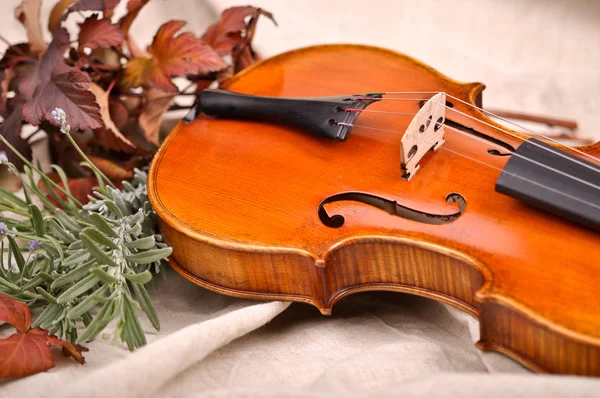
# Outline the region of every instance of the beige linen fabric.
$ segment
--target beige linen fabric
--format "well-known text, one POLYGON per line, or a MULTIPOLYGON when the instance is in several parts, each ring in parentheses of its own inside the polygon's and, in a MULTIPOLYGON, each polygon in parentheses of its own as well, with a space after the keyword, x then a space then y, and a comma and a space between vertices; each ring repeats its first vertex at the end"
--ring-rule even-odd
MULTIPOLYGON (((480 352, 473 347, 479 336, 478 320, 456 309, 424 298, 388 293, 367 293, 349 296, 336 305, 332 317, 322 317, 315 308, 303 304, 267 303, 236 299, 209 292, 170 272, 166 280, 159 280, 152 295, 163 326, 160 332, 155 332, 147 321, 142 321, 150 343, 133 354, 104 336, 89 344, 86 366, 79 366, 56 354, 57 367, 48 372, 0 385, 0 396, 50 396, 287 397, 386 396, 409 397, 585 397, 600 396, 600 381, 590 378, 534 375, 501 354, 480 352)), ((255 44, 264 57, 301 46, 321 43, 350 42, 371 44, 395 49, 419 59, 457 80, 486 82, 485 105, 577 119, 584 135, 600 139, 597 119, 600 114, 600 1, 572 1, 498 0, 456 1, 254 0, 250 3, 274 12, 280 27, 261 21, 255 44)), ((153 0, 134 25, 134 34, 149 42, 159 23, 171 18, 188 19, 190 29, 199 32, 226 7, 240 2, 231 0, 153 0)), ((2 34, 13 40, 25 36, 12 18, 12 9, 18 0, 2 1, 2 34)), ((45 1, 45 16, 53 2, 45 1)), ((0 331, 4 335, 13 332, 5 326, 0 331)), ((402 87, 387 87, 401 92, 402 87)))

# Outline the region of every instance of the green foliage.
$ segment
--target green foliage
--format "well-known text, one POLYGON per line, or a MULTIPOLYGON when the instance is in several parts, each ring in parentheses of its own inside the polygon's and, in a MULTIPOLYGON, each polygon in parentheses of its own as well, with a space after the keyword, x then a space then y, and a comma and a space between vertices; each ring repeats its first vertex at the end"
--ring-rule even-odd
MULTIPOLYGON (((4 254, 0 264, 0 293, 10 296, 30 306, 40 306, 44 308, 31 326, 40 327, 61 338, 78 343, 93 340, 111 321, 116 320, 115 338, 126 343, 130 351, 147 343, 136 309, 141 309, 156 329, 160 328, 159 320, 146 288, 154 275, 164 270, 166 258, 171 252, 156 229, 156 215, 148 201, 146 190, 146 172, 136 169, 132 182, 124 182, 122 191, 108 186, 96 190, 88 203, 80 207, 70 193, 63 190, 59 208, 40 191, 31 177, 36 170, 31 164, 26 167, 26 177, 21 177, 25 195, 24 200, 5 190, 0 190, 0 248, 4 254), (43 209, 34 203, 35 198, 45 205, 43 209)), ((58 192, 52 190, 50 196, 58 196, 58 192)))

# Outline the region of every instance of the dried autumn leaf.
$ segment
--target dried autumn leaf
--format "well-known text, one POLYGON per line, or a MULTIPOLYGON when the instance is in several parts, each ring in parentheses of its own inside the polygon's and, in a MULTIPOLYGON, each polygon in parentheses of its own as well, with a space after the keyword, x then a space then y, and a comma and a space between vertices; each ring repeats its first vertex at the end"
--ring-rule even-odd
POLYGON ((61 28, 54 38, 39 64, 33 69, 21 83, 20 90, 28 99, 23 108, 23 114, 27 122, 33 125, 38 125, 45 120, 53 122, 51 112, 57 107, 62 108, 68 116, 68 122, 73 129, 85 130, 98 128, 102 127, 102 118, 100 112, 100 108, 96 102, 94 94, 89 90, 91 79, 89 75, 65 64, 62 53, 65 41, 68 37, 67 31, 61 28), (30 91, 35 87, 33 93, 30 91))
POLYGON ((109 113, 115 125, 119 128, 124 125, 127 121, 129 117, 129 113, 125 105, 120 99, 110 98, 109 101, 109 113))
POLYGON ((133 22, 141 10, 150 0, 129 0, 127 7, 127 12, 125 16, 120 19, 119 24, 123 32, 125 37, 129 37, 129 30, 133 22))
MULTIPOLYGON (((105 17, 109 17, 116 6, 119 4, 120 0, 80 0, 77 4, 70 8, 68 12, 79 11, 102 11, 105 17)), ((79 0, 59 0, 54 6, 51 11, 49 19, 48 28, 49 32, 54 32, 58 26, 65 13, 70 6, 79 0)))
MULTIPOLYGON (((0 126, 0 134, 18 151, 27 159, 31 160, 32 153, 30 145, 21 136, 23 117, 22 108, 23 110, 23 101, 18 101, 8 118, 4 120, 0 126)), ((24 162, 12 151, 7 149, 6 154, 9 161, 15 165, 19 170, 23 170, 24 162)))
POLYGON ((31 322, 31 313, 27 305, 20 302, 7 296, 0 294, 0 322, 6 322, 14 326, 19 332, 24 333, 30 328, 31 322))
POLYGON ((254 51, 252 47, 252 43, 256 30, 259 15, 265 15, 263 14, 259 14, 251 17, 246 27, 246 32, 241 42, 233 48, 231 54, 234 74, 246 68, 256 62, 259 58, 254 51))
POLYGON ((17 65, 33 58, 33 54, 30 52, 28 43, 18 43, 20 44, 11 45, 5 52, 0 62, 0 69, 13 68, 17 66, 17 65))
POLYGON ((222 56, 230 54, 234 47, 242 41, 243 37, 242 33, 246 27, 245 19, 250 16, 257 18, 260 14, 270 19, 276 24, 272 14, 262 9, 250 6, 240 6, 238 7, 232 7, 223 11, 220 20, 216 23, 210 26, 202 37, 202 40, 209 44, 218 54, 222 56))
POLYGON ((163 119, 164 115, 174 101, 175 95, 155 89, 149 89, 147 92, 147 103, 139 117, 139 125, 143 130, 145 139, 157 146, 159 145, 159 140, 160 126, 163 119))
POLYGON ((135 150, 136 146, 121 133, 111 118, 109 106, 109 92, 104 91, 102 88, 94 83, 92 83, 90 89, 95 96, 96 100, 100 107, 100 111, 104 125, 95 131, 102 137, 102 142, 103 146, 109 149, 131 153, 135 150))
POLYGON ((152 45, 147 48, 153 58, 135 58, 128 63, 124 75, 124 83, 132 85, 151 85, 160 90, 167 92, 176 92, 176 86, 170 81, 172 77, 195 73, 207 73, 217 71, 226 67, 226 63, 212 48, 188 31, 175 35, 186 23, 182 21, 171 21, 162 25, 155 36, 152 45))
POLYGON ((79 24, 80 28, 78 45, 78 49, 81 53, 85 47, 93 49, 105 47, 103 48, 120 45, 123 40, 123 34, 118 25, 112 24, 109 18, 98 19, 98 15, 94 14, 84 20, 84 22, 79 24))
POLYGON ((101 11, 105 12, 114 10, 120 2, 122 0, 80 0, 68 10, 71 12, 78 11, 101 11))
POLYGON ((52 9, 49 17, 48 28, 49 32, 54 32, 58 26, 63 15, 69 6, 78 0, 59 0, 52 9))
POLYGON ((39 55, 43 53, 47 48, 48 46, 43 38, 43 34, 40 22, 40 16, 41 0, 23 0, 21 4, 15 9, 15 16, 24 26, 26 30, 30 48, 32 53, 39 55))
POLYGON ((19 377, 45 371, 55 366, 50 347, 62 347, 64 355, 72 357, 81 364, 85 363, 82 352, 89 350, 85 347, 69 343, 54 336, 49 336, 47 331, 39 328, 30 329, 31 315, 29 308, 25 305, 7 296, 0 295, 0 320, 12 324, 18 332, 5 339, 0 339, 0 377, 4 378, 13 377, 19 377))
MULTIPOLYGON (((87 195, 92 195, 94 188, 98 186, 97 178, 93 177, 83 177, 81 178, 69 178, 67 182, 71 195, 82 203, 87 203, 89 200, 87 195)), ((46 175, 62 188, 65 188, 60 176, 56 173, 53 172, 46 175)), ((52 188, 57 196, 63 201, 67 201, 66 195, 58 190, 53 188, 52 188)), ((43 183, 41 179, 37 186, 42 192, 47 194, 47 188, 43 183)), ((56 207, 61 205, 50 196, 47 197, 56 207)))
POLYGON ((151 56, 137 44, 129 34, 130 27, 143 7, 150 1, 148 0, 130 0, 127 4, 127 14, 121 18, 119 22, 120 27, 124 35, 124 42, 132 58, 142 57, 147 59, 151 56))
POLYGON ((7 165, 0 165, 0 187, 10 192, 16 192, 22 188, 21 180, 14 173, 10 171, 7 165))
POLYGON ((111 181, 115 181, 130 180, 133 176, 133 168, 127 168, 120 165, 108 159, 95 156, 88 156, 94 165, 104 173, 107 178, 111 179, 111 181))
POLYGON ((133 87, 144 86, 148 85, 152 71, 156 65, 152 58, 138 57, 132 59, 128 62, 122 78, 123 83, 127 86, 133 87))
POLYGON ((9 84, 15 75, 14 69, 10 68, 8 69, 0 70, 0 115, 5 116, 6 107, 7 101, 7 94, 9 90, 9 84))

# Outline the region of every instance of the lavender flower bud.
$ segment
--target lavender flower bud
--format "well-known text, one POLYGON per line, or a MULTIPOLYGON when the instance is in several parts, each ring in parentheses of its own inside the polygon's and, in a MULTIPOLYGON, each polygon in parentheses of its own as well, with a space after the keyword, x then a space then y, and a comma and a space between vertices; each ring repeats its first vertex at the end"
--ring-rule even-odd
POLYGON ((31 253, 32 252, 39 246, 39 242, 38 240, 34 240, 27 243, 28 249, 31 253))

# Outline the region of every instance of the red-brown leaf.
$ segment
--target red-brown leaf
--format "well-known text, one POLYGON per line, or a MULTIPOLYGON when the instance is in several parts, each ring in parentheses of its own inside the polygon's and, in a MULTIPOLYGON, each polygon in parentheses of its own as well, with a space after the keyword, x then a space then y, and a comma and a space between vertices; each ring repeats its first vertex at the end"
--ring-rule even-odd
POLYGON ((171 21, 162 25, 155 36, 152 44, 147 51, 153 56, 152 60, 144 58, 136 58, 129 62, 125 74, 124 81, 129 84, 136 83, 143 85, 150 83, 157 89, 167 92, 176 92, 176 87, 171 81, 172 77, 195 73, 207 73, 223 69, 226 65, 222 58, 209 46, 190 32, 176 34, 186 23, 182 21, 171 21))
POLYGON ((81 353, 89 350, 84 347, 64 341, 54 336, 49 336, 47 331, 39 328, 30 329, 31 315, 29 308, 25 305, 5 295, 0 295, 0 320, 9 323, 15 327, 18 332, 5 339, 0 339, 0 378, 19 377, 45 371, 55 366, 50 347, 62 347, 63 355, 70 356, 81 364, 86 363, 81 353))
MULTIPOLYGON (((85 204, 89 201, 88 196, 93 194, 94 188, 98 186, 97 179, 94 177, 83 177, 81 178, 68 178, 68 186, 71 193, 74 198, 78 199, 81 203, 85 204)), ((62 188, 64 189, 64 185, 60 177, 57 173, 53 172, 47 174, 48 177, 62 188)), ((38 183, 38 187, 42 193, 48 194, 47 186, 40 180, 38 183)), ((66 195, 57 189, 53 188, 56 195, 63 201, 67 201, 66 195)), ((48 199, 56 206, 60 206, 60 204, 48 195, 48 199)))
POLYGON ((95 101, 95 96, 89 89, 91 80, 89 75, 78 70, 64 65, 59 65, 53 71, 50 76, 41 80, 34 93, 32 99, 24 106, 24 114, 26 121, 33 125, 37 125, 45 120, 52 121, 51 113, 56 107, 61 108, 66 112, 68 124, 74 129, 85 130, 98 128, 102 127, 102 118, 100 114, 100 108, 95 101))
POLYGON ((96 100, 100 107, 100 111, 104 125, 95 131, 97 136, 101 137, 102 144, 105 148, 131 153, 136 149, 136 146, 121 133, 111 118, 109 106, 109 93, 105 91, 99 86, 93 83, 92 82, 90 89, 95 96, 96 100))
POLYGON ((24 333, 30 328, 31 322, 31 313, 27 305, 20 302, 7 296, 0 294, 0 322, 6 322, 14 326, 19 332, 24 333))
MULTIPOLYGON (((4 120, 0 126, 0 135, 6 138, 9 143, 25 157, 31 160, 32 152, 30 145, 21 136, 23 116, 22 112, 23 106, 23 102, 20 101, 16 103, 15 107, 7 119, 4 120)), ((23 170, 24 162, 11 150, 7 148, 6 155, 9 161, 15 165, 19 170, 23 170)))
POLYGON ((6 117, 5 111, 6 111, 7 98, 7 94, 9 89, 9 84, 15 74, 14 70, 11 68, 7 69, 0 70, 0 115, 6 117))
POLYGON ((240 6, 238 7, 232 7, 223 11, 219 21, 208 28, 202 38, 207 43, 212 47, 222 56, 230 54, 233 48, 242 41, 242 32, 246 27, 245 19, 250 16, 255 17, 262 15, 266 16, 276 24, 272 14, 259 8, 248 6, 240 6))
POLYGON ((51 11, 49 18, 48 26, 48 30, 54 33, 63 15, 69 6, 78 0, 59 0, 54 6, 51 11))
POLYGON ((15 9, 15 17, 24 25, 26 30, 30 48, 33 53, 37 55, 42 54, 46 50, 48 46, 43 38, 43 34, 40 22, 40 16, 41 0, 23 0, 21 4, 15 9))
POLYGON ((123 40, 123 34, 118 25, 112 24, 109 18, 98 19, 98 15, 94 14, 86 19, 84 22, 79 24, 80 28, 79 37, 79 44, 78 48, 80 52, 86 47, 91 49, 114 46, 121 44, 123 40))
POLYGON ((13 68, 18 64, 23 62, 28 58, 34 55, 30 52, 28 43, 17 43, 19 44, 12 45, 6 50, 0 62, 0 69, 13 68))
MULTIPOLYGON (((69 13, 75 11, 103 11, 105 17, 109 17, 114 9, 121 0, 90 0, 92 1, 82 0, 69 9, 69 13)), ((52 9, 49 18, 48 29, 50 32, 54 32, 64 15, 66 10, 73 4, 79 0, 59 0, 52 9)))
POLYGON ((109 112, 110 116, 117 128, 121 128, 127 121, 129 117, 129 113, 126 106, 124 104, 120 99, 110 98, 109 101, 109 112))
POLYGON ((123 180, 130 180, 133 176, 133 167, 125 167, 114 162, 108 159, 95 156, 88 156, 92 163, 101 170, 104 175, 112 181, 116 181, 119 182, 123 180))
POLYGON ((81 353, 88 350, 87 348, 61 340, 54 336, 48 336, 48 331, 38 328, 31 329, 25 333, 16 333, 5 339, 0 340, 0 377, 4 378, 13 377, 20 377, 45 371, 55 366, 50 347, 62 347, 64 355, 73 357, 73 359, 81 364, 86 363, 81 353))
POLYGON ((89 90, 91 79, 89 75, 65 64, 63 54, 65 42, 68 42, 68 34, 65 29, 60 29, 54 38, 39 64, 24 78, 20 85, 20 90, 28 99, 23 109, 23 114, 27 122, 33 125, 37 125, 45 120, 53 122, 51 112, 57 107, 61 108, 67 113, 67 121, 73 129, 85 130, 98 128, 102 126, 102 119, 99 106, 96 102, 94 94, 89 90))
POLYGON ((129 0, 127 7, 127 13, 119 22, 121 29, 126 37, 128 37, 130 28, 133 22, 141 10, 150 0, 129 0))
POLYGON ((159 140, 160 126, 165 113, 173 102, 175 95, 155 89, 150 89, 147 91, 148 101, 139 118, 139 125, 143 130, 145 139, 157 146, 159 145, 159 140))
POLYGON ((79 11, 111 11, 115 9, 121 0, 80 0, 69 9, 70 12, 79 11))

